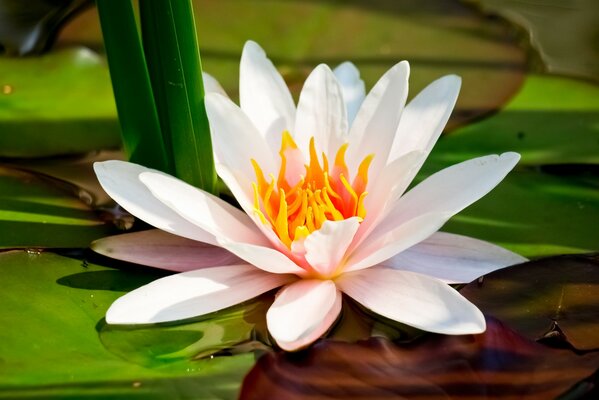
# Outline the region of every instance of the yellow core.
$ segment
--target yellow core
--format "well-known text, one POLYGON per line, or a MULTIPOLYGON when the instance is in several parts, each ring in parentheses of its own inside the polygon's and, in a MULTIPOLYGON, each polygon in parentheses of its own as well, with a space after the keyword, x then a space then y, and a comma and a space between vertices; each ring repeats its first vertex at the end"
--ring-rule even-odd
POLYGON ((269 175, 270 180, 266 179, 262 170, 255 160, 251 160, 257 180, 252 183, 254 194, 254 209, 264 224, 269 222, 275 232, 285 245, 290 248, 293 241, 304 238, 317 229, 327 220, 339 221, 356 216, 363 220, 365 216, 364 199, 367 194, 368 170, 374 155, 367 155, 360 164, 353 181, 348 181, 348 168, 345 162, 345 153, 348 147, 347 143, 341 146, 336 153, 333 166, 329 169, 329 163, 325 154, 322 154, 323 164, 322 167, 316 153, 313 136, 310 141, 309 148, 310 157, 309 165, 304 165, 305 173, 295 185, 291 186, 286 179, 287 160, 289 152, 297 151, 298 147, 289 133, 285 131, 282 135, 282 140, 280 152, 281 164, 278 176, 269 175))

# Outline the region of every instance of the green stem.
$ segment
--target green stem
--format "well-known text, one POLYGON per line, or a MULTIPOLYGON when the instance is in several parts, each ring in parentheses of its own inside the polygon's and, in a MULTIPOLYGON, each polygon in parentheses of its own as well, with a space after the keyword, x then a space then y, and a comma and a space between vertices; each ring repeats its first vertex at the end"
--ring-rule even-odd
POLYGON ((204 93, 201 64, 191 0, 140 0, 140 15, 143 42, 149 71, 167 151, 171 152, 175 167, 175 173, 177 177, 195 186, 212 193, 217 194, 216 178, 209 127, 204 102, 204 93))
POLYGON ((172 172, 171 163, 165 150, 159 121, 146 64, 138 32, 132 5, 130 0, 97 0, 97 5, 115 98, 121 129, 124 148, 130 161, 166 172, 172 172))

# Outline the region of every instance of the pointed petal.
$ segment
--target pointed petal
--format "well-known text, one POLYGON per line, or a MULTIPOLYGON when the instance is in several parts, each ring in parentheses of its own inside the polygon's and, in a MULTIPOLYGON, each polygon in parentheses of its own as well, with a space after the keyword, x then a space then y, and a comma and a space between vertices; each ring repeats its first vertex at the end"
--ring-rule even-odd
POLYGON ((315 270, 323 276, 329 276, 334 273, 345 254, 347 249, 352 241, 356 232, 361 224, 356 216, 348 219, 339 221, 328 221, 324 222, 320 229, 312 233, 304 240, 305 258, 315 270))
POLYGON ((394 66, 381 77, 364 100, 352 125, 349 134, 349 145, 347 160, 351 171, 356 171, 359 164, 366 155, 374 154, 374 158, 370 167, 370 175, 375 176, 386 163, 407 97, 408 89, 409 65, 405 60, 394 66))
POLYGON ((442 232, 436 232, 425 240, 382 263, 383 266, 425 274, 439 279, 447 283, 467 283, 493 271, 512 265, 526 262, 527 259, 517 254, 488 242, 460 235, 442 232))
POLYGON ((342 145, 347 134, 348 125, 345 105, 340 87, 335 76, 328 66, 320 63, 312 72, 306 80, 299 98, 294 132, 294 137, 299 147, 305 155, 309 154, 309 138, 314 137, 318 153, 323 152, 332 159, 338 148, 342 145))
POLYGON ((199 316, 226 308, 252 298, 294 280, 292 276, 266 273, 249 265, 232 265, 204 269, 180 273, 156 280, 129 293, 116 300, 107 311, 106 320, 109 324, 141 324, 174 321, 199 316))
POLYGON ((268 58, 262 48, 256 43, 252 41, 247 41, 243 49, 240 66, 240 105, 242 109, 248 116, 269 145, 275 155, 280 145, 281 133, 285 130, 291 131, 295 118, 295 105, 292 97, 282 77, 268 58))
POLYGON ((91 249, 100 254, 116 259, 143 265, 179 272, 188 271, 206 267, 223 266, 242 263, 239 258, 223 248, 196 241, 170 234, 160 230, 154 229, 140 232, 129 233, 106 237, 95 241, 91 245, 91 249))
POLYGON ((187 220, 217 237, 232 241, 263 245, 267 242, 251 220, 245 213, 219 198, 192 186, 176 178, 167 175, 150 172, 145 172, 140 175, 140 180, 145 184, 155 197, 187 220))
POLYGON ((448 285, 434 278, 412 272, 380 267, 376 267, 355 272, 344 274, 337 279, 336 283, 339 289, 366 307, 383 316, 414 327, 431 332, 456 335, 463 334, 475 334, 484 332, 486 327, 484 317, 480 310, 448 285))
POLYGON ((267 313, 267 325, 270 333, 282 349, 289 351, 297 350, 310 344, 316 340, 328 330, 337 318, 341 310, 341 295, 332 281, 312 280, 300 280, 280 290, 273 304, 267 313))
POLYGON ((433 147, 444 128, 455 105, 461 86, 461 78, 455 75, 447 75, 431 83, 407 104, 401 117, 389 156, 389 163, 410 151, 422 151, 427 155, 433 147))
POLYGON ((344 101, 346 105, 348 120, 348 124, 351 125, 365 97, 365 86, 364 82, 360 77, 360 73, 357 67, 352 63, 347 61, 336 67, 333 71, 341 87, 344 101))
MULTIPOLYGON (((469 160, 449 167, 429 177, 407 193, 394 204, 394 208, 355 251, 351 258, 359 263, 360 268, 378 264, 433 234, 451 217, 485 195, 497 185, 517 163, 520 157, 517 153, 505 153, 500 156, 492 155, 469 160)), ((357 269, 357 265, 350 268, 357 269)))
POLYGON ((140 180, 139 177, 142 173, 151 172, 158 174, 162 173, 139 165, 122 161, 113 160, 94 163, 94 170, 102 187, 112 199, 136 217, 160 229, 177 235, 211 244, 217 244, 214 235, 204 230, 182 217, 158 200, 140 180))
POLYGON ((250 159, 256 160, 266 174, 278 172, 272 150, 268 146, 264 139, 241 109, 229 99, 216 93, 208 93, 205 98, 206 109, 210 124, 213 147, 216 161, 236 170, 240 170, 250 179, 254 177, 254 171, 250 159))
POLYGON ((217 80, 211 75, 205 72, 202 72, 203 81, 204 89, 205 93, 217 93, 223 96, 228 97, 225 91, 217 80))
POLYGON ((254 266, 268 272, 276 274, 285 274, 292 273, 301 276, 305 276, 308 272, 300 267, 279 250, 274 249, 264 246, 260 246, 244 243, 237 243, 224 240, 219 240, 219 244, 223 247, 254 266))

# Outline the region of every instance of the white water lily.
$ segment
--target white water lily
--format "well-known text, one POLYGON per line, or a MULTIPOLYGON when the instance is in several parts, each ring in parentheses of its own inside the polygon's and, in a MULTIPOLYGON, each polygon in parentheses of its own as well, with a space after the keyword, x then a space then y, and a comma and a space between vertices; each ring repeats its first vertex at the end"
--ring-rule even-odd
POLYGON ((93 245, 96 251, 129 261, 185 272, 165 277, 124 295, 112 304, 105 317, 109 324, 154 323, 185 319, 220 310, 282 286, 266 316, 269 332, 283 350, 295 350, 306 346, 327 332, 340 314, 342 292, 382 316, 431 332, 446 334, 474 334, 486 330, 483 314, 448 284, 470 281, 496 269, 526 260, 491 243, 438 231, 448 219, 493 189, 520 160, 516 152, 480 157, 446 168, 406 191, 444 127, 455 104, 461 82, 459 76, 446 76, 430 84, 406 106, 409 66, 404 60, 389 70, 365 97, 364 85, 355 66, 346 62, 334 71, 321 64, 306 79, 297 108, 283 79, 258 45, 249 41, 242 52, 240 76, 240 108, 227 97, 219 86, 205 97, 211 128, 217 172, 230 189, 244 211, 166 174, 129 163, 112 160, 95 164, 96 174, 106 192, 133 215, 160 229, 105 239, 93 245))

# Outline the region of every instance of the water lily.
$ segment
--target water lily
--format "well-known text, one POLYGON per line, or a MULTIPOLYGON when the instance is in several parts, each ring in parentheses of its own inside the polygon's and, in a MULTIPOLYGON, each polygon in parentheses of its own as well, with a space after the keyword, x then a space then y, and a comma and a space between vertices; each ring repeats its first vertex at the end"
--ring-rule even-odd
POLYGON ((185 319, 220 310, 280 287, 266 318, 269 332, 281 348, 292 351, 307 346, 327 332, 340 314, 343 292, 375 313, 424 330, 444 334, 475 334, 486 330, 483 314, 448 284, 470 281, 493 270, 524 261, 522 257, 487 242, 438 231, 448 219, 493 189, 519 161, 516 152, 480 157, 446 168, 406 191, 447 122, 459 92, 461 78, 451 75, 434 81, 407 105, 409 65, 404 60, 386 72, 367 95, 354 64, 344 63, 334 71, 321 64, 307 78, 296 106, 283 79, 258 45, 249 41, 242 52, 240 76, 240 107, 233 103, 213 81, 214 90, 205 97, 218 173, 234 195, 242 209, 158 171, 126 162, 110 161, 95 164, 96 175, 106 192, 130 213, 159 229, 104 239, 93 246, 98 251, 114 257, 183 272, 162 278, 127 294, 115 301, 105 316, 109 324, 155 323, 185 319))

